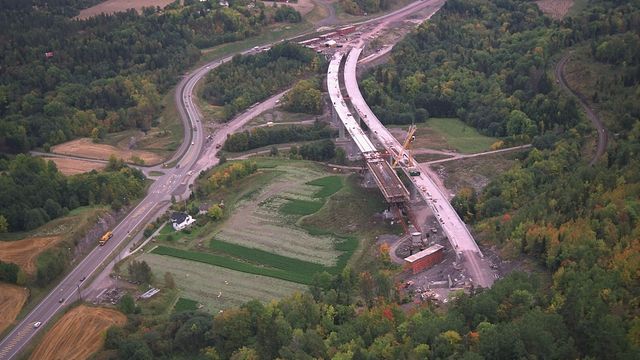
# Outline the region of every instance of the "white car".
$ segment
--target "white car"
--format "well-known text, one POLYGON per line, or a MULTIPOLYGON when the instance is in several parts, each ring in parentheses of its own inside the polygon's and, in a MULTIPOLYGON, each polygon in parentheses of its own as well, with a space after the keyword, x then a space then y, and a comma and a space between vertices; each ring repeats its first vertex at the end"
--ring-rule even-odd
POLYGON ((36 328, 40 327, 42 323, 38 321, 39 322, 35 322, 33 325, 34 328, 36 328))

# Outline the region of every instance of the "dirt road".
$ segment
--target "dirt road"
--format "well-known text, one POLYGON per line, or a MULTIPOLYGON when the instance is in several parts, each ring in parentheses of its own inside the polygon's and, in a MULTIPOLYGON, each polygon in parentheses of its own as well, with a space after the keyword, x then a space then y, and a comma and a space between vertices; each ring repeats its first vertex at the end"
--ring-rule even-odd
POLYGON ((593 166, 604 153, 608 143, 608 134, 601 120, 588 105, 585 97, 581 94, 572 90, 567 83, 564 73, 564 69, 566 64, 569 59, 571 54, 565 54, 560 60, 556 66, 555 71, 555 77, 557 81, 563 89, 563 90, 576 97, 583 108, 588 118, 596 129, 598 134, 598 138, 596 151, 592 159, 589 164, 593 166))

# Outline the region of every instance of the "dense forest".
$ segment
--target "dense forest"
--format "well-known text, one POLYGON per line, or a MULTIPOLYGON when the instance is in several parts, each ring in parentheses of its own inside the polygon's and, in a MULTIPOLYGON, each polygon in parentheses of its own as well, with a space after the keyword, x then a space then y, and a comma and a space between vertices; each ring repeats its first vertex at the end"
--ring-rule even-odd
POLYGON ((0 224, 6 220, 7 226, 6 231, 32 230, 49 221, 59 217, 80 206, 99 204, 109 204, 117 210, 145 193, 145 176, 138 170, 124 166, 121 161, 112 158, 104 171, 99 173, 95 171, 67 177, 60 173, 53 162, 37 157, 21 154, 9 161, 0 159, 0 220, 0 224))
POLYGON ((640 27, 640 2, 593 0, 585 12, 556 23, 545 17, 532 2, 521 0, 449 0, 433 18, 395 48, 390 64, 374 70, 366 81, 367 97, 379 106, 375 110, 414 115, 421 108, 435 116, 457 116, 490 134, 533 140, 536 146, 514 168, 499 176, 478 195, 466 191, 456 200, 485 242, 498 245, 505 255, 533 257, 548 271, 534 276, 516 272, 495 283, 491 289, 477 289, 471 294, 456 294, 446 310, 430 304, 407 313, 399 304, 404 300, 393 285, 391 269, 383 257, 356 270, 348 267, 340 275, 317 274, 308 292, 264 305, 255 301, 214 316, 197 312, 181 312, 161 321, 150 321, 133 314, 126 328, 108 330, 104 354, 123 359, 142 359, 179 357, 209 359, 455 359, 636 359, 640 357, 640 162, 640 122, 633 97, 626 97, 621 109, 611 105, 611 92, 639 94, 637 38, 640 27), (594 166, 588 166, 592 131, 580 114, 576 102, 557 89, 551 73, 555 62, 566 50, 586 44, 591 49, 589 62, 620 62, 612 68, 616 80, 607 83, 591 101, 611 111, 607 121, 616 129, 605 157, 594 166), (625 58, 609 55, 617 50, 625 58))
POLYGON ((223 118, 227 120, 256 102, 260 101, 289 86, 298 78, 305 75, 315 73, 323 73, 326 68, 326 60, 311 50, 293 43, 288 42, 275 45, 268 50, 254 55, 237 55, 230 62, 218 67, 208 75, 201 94, 210 104, 223 107, 223 118))
POLYGON ((340 0, 340 5, 345 12, 352 15, 366 15, 376 13, 382 11, 387 10, 394 4, 394 0, 340 0))
POLYGON ((176 81, 179 75, 199 58, 200 48, 238 40, 258 34, 263 27, 280 19, 284 21, 300 21, 290 10, 268 7, 259 2, 249 10, 248 2, 236 1, 228 8, 219 6, 217 1, 187 1, 184 7, 175 2, 164 9, 146 8, 141 15, 132 10, 111 15, 101 15, 82 21, 69 18, 77 14, 78 9, 93 4, 91 0, 26 1, 0 0, 0 124, 0 153, 23 153, 35 147, 54 145, 79 136, 90 136, 93 131, 113 132, 131 128, 146 130, 153 126, 161 108, 161 97, 176 81))

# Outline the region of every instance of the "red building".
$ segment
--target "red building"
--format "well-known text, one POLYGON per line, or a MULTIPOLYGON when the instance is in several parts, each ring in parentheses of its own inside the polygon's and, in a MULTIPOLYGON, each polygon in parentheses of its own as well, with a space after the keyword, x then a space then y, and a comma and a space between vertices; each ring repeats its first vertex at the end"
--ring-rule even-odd
POLYGON ((405 268, 408 269, 410 268, 414 274, 416 274, 427 268, 428 268, 442 261, 444 257, 444 247, 437 244, 410 256, 404 259, 405 261, 405 268))

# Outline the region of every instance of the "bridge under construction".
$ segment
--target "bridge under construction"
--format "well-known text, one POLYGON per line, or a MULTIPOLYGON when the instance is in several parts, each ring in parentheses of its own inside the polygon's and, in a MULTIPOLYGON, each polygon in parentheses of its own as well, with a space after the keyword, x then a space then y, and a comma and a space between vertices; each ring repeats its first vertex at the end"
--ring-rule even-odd
POLYGON ((409 192, 396 173, 375 146, 366 135, 347 106, 341 93, 339 79, 339 70, 344 54, 338 52, 333 57, 329 65, 327 79, 327 85, 331 100, 335 111, 340 120, 362 154, 368 168, 386 200, 391 204, 403 203, 409 199, 409 192))

